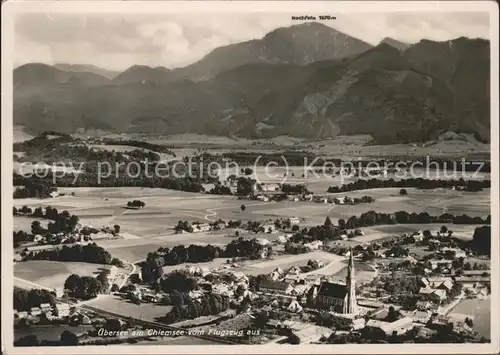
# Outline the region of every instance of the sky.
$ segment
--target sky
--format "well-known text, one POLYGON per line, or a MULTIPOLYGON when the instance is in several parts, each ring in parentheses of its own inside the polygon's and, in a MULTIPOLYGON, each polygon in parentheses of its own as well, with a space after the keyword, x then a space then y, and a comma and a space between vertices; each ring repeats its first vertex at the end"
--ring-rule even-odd
MULTIPOLYGON (((51 64, 59 63, 82 64, 92 64, 106 69, 123 70, 133 65, 164 66, 171 69, 188 65, 198 60, 217 47, 248 40, 261 38, 267 33, 279 27, 286 27, 300 22, 291 19, 290 14, 212 14, 208 16, 204 14, 149 15, 141 14, 85 14, 38 13, 34 14, 21 14, 15 19, 14 62, 16 66, 32 62, 51 64)), ((347 14, 335 14, 337 20, 319 21, 337 30, 372 44, 376 44, 386 36, 409 43, 415 43, 424 38, 439 41, 444 41, 464 36, 472 38, 479 37, 489 39, 489 14, 485 12, 466 12, 427 13, 403 12, 405 13, 347 14)))

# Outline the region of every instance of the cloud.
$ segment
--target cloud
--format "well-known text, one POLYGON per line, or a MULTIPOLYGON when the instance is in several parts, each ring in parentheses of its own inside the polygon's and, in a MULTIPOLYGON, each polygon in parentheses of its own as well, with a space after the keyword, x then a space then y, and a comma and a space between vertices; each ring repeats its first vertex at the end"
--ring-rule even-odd
MULTIPOLYGON (((15 60, 17 64, 32 62, 45 62, 51 64, 58 62, 93 64, 107 68, 122 70, 134 64, 155 66, 178 67, 193 63, 217 47, 263 37, 267 33, 278 27, 288 26, 299 23, 291 20, 290 14, 281 13, 259 14, 189 14, 152 14, 148 15, 126 14, 89 14, 85 15, 67 14, 24 14, 15 19, 15 60)), ((489 38, 489 15, 485 13, 412 13, 371 14, 337 14, 337 21, 325 23, 345 33, 375 45, 385 36, 408 42, 416 42, 423 38, 434 40, 446 40, 462 36, 489 38)))

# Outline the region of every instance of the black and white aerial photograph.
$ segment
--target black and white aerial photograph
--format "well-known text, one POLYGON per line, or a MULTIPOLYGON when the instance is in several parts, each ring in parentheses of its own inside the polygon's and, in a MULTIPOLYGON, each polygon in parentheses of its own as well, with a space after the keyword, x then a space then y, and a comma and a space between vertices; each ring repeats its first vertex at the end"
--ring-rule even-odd
POLYGON ((8 23, 2 28, 2 329, 11 333, 6 354, 43 353, 51 347, 75 347, 83 354, 92 346, 108 346, 101 351, 127 353, 169 352, 238 353, 241 346, 260 345, 245 351, 281 353, 344 352, 411 352, 492 353, 498 351, 498 8, 494 2, 436 2, 404 7, 405 3, 293 2, 177 2, 178 9, 165 2, 82 2, 82 11, 68 2, 13 2, 2 8, 8 23))

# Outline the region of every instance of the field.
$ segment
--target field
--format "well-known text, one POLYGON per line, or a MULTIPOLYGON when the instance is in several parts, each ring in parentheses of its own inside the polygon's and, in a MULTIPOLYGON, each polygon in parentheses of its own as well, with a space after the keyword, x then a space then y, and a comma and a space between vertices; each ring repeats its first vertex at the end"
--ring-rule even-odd
MULTIPOLYGON (((17 199, 13 201, 18 208, 24 205, 31 207, 50 205, 79 216, 82 222, 96 227, 120 225, 123 239, 107 240, 98 241, 98 244, 107 249, 115 256, 130 261, 136 261, 144 259, 148 253, 162 247, 170 247, 180 244, 228 244, 231 230, 214 232, 174 234, 173 228, 179 220, 207 222, 221 218, 225 220, 271 220, 299 215, 303 220, 300 226, 311 226, 322 224, 328 215, 335 224, 339 218, 345 219, 371 210, 388 213, 404 210, 410 212, 427 212, 432 215, 439 215, 445 212, 485 217, 489 214, 490 190, 475 193, 454 191, 442 189, 430 190, 408 189, 408 196, 399 196, 399 189, 395 188, 365 190, 347 193, 331 194, 335 196, 358 196, 367 195, 375 198, 375 202, 369 204, 347 205, 331 205, 322 203, 285 201, 277 203, 239 200, 235 197, 192 193, 163 189, 141 188, 62 188, 61 192, 67 195, 45 200, 33 199, 17 199), (147 205, 142 209, 137 210, 125 209, 126 203, 134 199, 140 199, 147 205), (243 203, 246 207, 244 212, 240 207, 243 203)), ((427 225, 392 225, 364 228, 364 235, 345 242, 352 245, 368 242, 392 235, 423 229, 437 230, 440 226, 435 224, 427 225)), ((455 236, 469 240, 476 226, 466 225, 449 225, 455 236)), ((30 228, 31 219, 15 218, 16 228, 30 228)), ((264 236, 271 240, 276 238, 276 234, 264 236)))
POLYGON ((102 131, 87 132, 82 137, 92 135, 113 138, 146 139, 149 143, 161 144, 172 146, 177 155, 177 150, 202 148, 219 149, 227 151, 235 150, 242 151, 256 151, 260 150, 273 151, 280 151, 293 149, 300 150, 306 150, 319 155, 333 156, 341 158, 364 157, 429 156, 451 157, 475 155, 490 156, 490 145, 480 143, 469 137, 464 140, 435 141, 420 145, 411 144, 373 145, 368 144, 373 138, 369 135, 358 135, 348 136, 340 135, 332 138, 320 140, 283 136, 259 139, 250 139, 231 137, 214 136, 190 133, 170 135, 160 134, 156 135, 152 134, 145 135, 140 133, 123 134, 119 135, 102 131))
POLYGON ((109 312, 122 315, 125 317, 132 317, 148 321, 157 321, 157 318, 163 317, 171 310, 172 306, 159 305, 154 303, 149 304, 143 303, 139 305, 133 303, 127 300, 124 300, 117 296, 111 295, 107 295, 98 297, 87 302, 86 305, 100 309, 109 312))
MULTIPOLYGON (((32 261, 19 262, 14 265, 14 277, 31 282, 37 285, 52 289, 62 288, 67 277, 72 274, 77 274, 81 276, 93 276, 105 268, 109 268, 108 265, 95 264, 79 262, 64 262, 41 260, 30 260, 32 261)), ((23 288, 33 288, 26 283, 15 279, 15 284, 23 288)))
POLYGON ((473 318, 474 326, 474 330, 478 332, 480 336, 483 336, 491 340, 490 328, 491 329, 491 299, 464 299, 458 303, 458 305, 454 307, 450 313, 452 316, 455 314, 468 316, 473 318))
POLYGON ((48 220, 40 218, 32 217, 15 217, 13 218, 14 226, 14 231, 24 231, 28 233, 31 233, 31 226, 32 222, 36 221, 40 221, 41 227, 46 228, 48 223, 48 220))

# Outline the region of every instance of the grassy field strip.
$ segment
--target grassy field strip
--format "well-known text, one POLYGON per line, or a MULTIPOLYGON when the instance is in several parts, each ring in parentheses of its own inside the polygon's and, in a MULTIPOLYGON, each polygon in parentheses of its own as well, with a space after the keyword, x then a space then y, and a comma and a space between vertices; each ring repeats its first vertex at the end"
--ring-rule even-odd
POLYGON ((42 289, 50 291, 54 291, 54 289, 46 286, 41 285, 37 283, 36 283, 14 276, 14 286, 17 287, 28 290, 36 288, 42 289))

